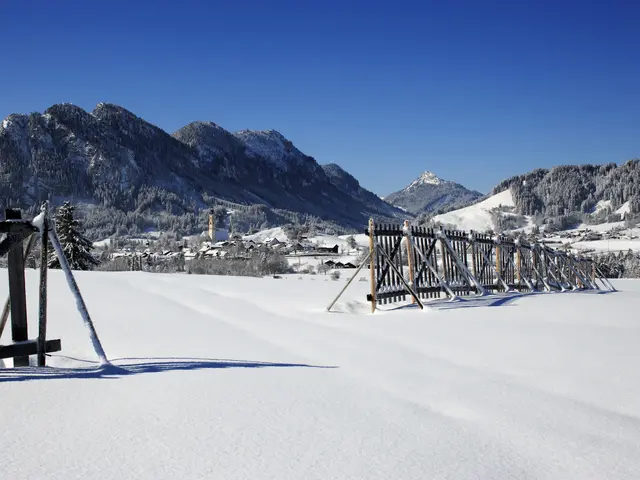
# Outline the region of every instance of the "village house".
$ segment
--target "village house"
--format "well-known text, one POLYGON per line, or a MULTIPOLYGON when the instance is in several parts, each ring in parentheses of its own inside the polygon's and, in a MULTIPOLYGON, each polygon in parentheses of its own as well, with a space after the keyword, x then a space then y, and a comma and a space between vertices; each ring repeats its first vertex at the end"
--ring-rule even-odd
POLYGON ((332 246, 320 246, 316 247, 316 251, 319 253, 336 254, 338 254, 339 250, 339 246, 336 244, 332 246))

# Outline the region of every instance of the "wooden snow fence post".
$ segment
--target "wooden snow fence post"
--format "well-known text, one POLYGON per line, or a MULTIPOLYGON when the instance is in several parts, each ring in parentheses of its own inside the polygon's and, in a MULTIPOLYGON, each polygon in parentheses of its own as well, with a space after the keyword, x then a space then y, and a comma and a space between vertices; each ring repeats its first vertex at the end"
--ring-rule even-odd
MULTIPOLYGON (((414 259, 414 255, 411 238, 412 234, 410 224, 408 220, 405 220, 404 223, 403 230, 405 237, 405 241, 407 252, 409 275, 409 282, 415 292, 416 290, 415 274, 414 259)), ((415 299, 412 295, 412 303, 415 303, 415 299)))
MULTIPOLYGON (((11 297, 7 296, 2 312, 0 315, 0 337, 1 337, 7 322, 11 309, 11 297)), ((26 261, 26 259, 30 253, 37 238, 34 234, 31 234, 27 242, 24 249, 24 257, 26 261)))
POLYGON ((369 239, 370 255, 370 273, 371 307, 371 313, 375 313, 377 301, 376 296, 376 257, 375 234, 374 227, 375 227, 373 218, 370 218, 368 228, 369 239))
POLYGON ((48 212, 48 203, 45 203, 42 209, 43 218, 40 227, 41 252, 40 259, 39 303, 39 324, 37 344, 37 362, 38 366, 46 366, 46 347, 47 313, 47 281, 48 259, 48 231, 49 227, 48 212))
MULTIPOLYGON (((11 320, 12 342, 25 342, 28 338, 25 275, 25 259, 23 255, 22 236, 9 234, 8 237, 13 237, 14 241, 8 253, 9 290, 11 306, 11 320)), ((21 211, 12 209, 5 209, 5 220, 21 220, 21 211)), ((29 366, 29 356, 17 356, 13 358, 14 367, 23 366, 29 366)))
MULTIPOLYGON (((46 352, 53 352, 61 350, 61 343, 59 339, 46 341, 45 337, 46 331, 46 274, 47 264, 41 261, 40 300, 45 298, 45 302, 40 301, 39 324, 39 336, 37 340, 28 340, 25 275, 25 261, 37 238, 35 233, 39 230, 32 222, 22 219, 21 211, 14 209, 5 209, 5 221, 0 222, 0 233, 7 233, 6 237, 0 244, 0 254, 8 253, 9 296, 0 318, 0 337, 2 334, 10 312, 11 316, 11 333, 13 344, 7 345, 0 345, 0 358, 13 358, 13 367, 30 366, 29 355, 38 355, 38 365, 43 366, 46 352), (23 247, 24 239, 27 238, 27 244, 23 247)), ((42 249, 46 253, 46 243, 42 249)))

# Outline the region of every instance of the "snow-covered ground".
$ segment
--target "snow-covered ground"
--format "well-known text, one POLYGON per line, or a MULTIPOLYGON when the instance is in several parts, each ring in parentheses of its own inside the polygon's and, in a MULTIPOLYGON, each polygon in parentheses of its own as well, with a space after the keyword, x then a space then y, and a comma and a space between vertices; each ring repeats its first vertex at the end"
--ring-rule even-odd
POLYGON ((438 222, 448 225, 453 225, 458 229, 467 231, 472 230, 480 232, 496 228, 492 222, 491 210, 497 207, 514 207, 515 205, 510 189, 507 189, 480 202, 463 208, 435 216, 433 219, 438 222))
MULTIPOLYGON (((422 312, 412 308, 380 311, 370 316, 365 299, 368 282, 355 281, 335 308, 339 313, 326 313, 325 307, 345 283, 317 276, 290 276, 280 279, 125 273, 77 272, 77 279, 107 354, 120 371, 93 368, 96 357, 60 271, 50 271, 49 338, 62 338, 63 350, 52 357, 48 369, 0 370, 2 479, 118 479, 129 478, 338 479, 635 479, 640 478, 640 319, 633 313, 640 299, 640 281, 617 281, 618 294, 576 293, 528 295, 510 300, 496 297, 456 304, 441 303, 422 312)), ((37 271, 27 270, 31 337, 36 335, 37 271)), ((1 282, 0 296, 6 296, 7 284, 1 282)))

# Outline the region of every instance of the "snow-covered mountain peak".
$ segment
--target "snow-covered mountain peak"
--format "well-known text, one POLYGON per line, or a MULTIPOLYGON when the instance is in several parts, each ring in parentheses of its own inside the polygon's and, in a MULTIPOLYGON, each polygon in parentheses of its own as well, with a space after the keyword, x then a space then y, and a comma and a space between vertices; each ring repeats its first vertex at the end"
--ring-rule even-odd
POLYGON ((429 171, 425 171, 404 190, 409 190, 421 185, 440 185, 448 182, 439 178, 437 175, 429 171))
POLYGON ((430 213, 438 210, 447 209, 454 206, 462 206, 482 196, 479 192, 469 190, 463 186, 451 181, 441 179, 434 173, 430 171, 424 171, 416 179, 403 189, 388 195, 384 198, 385 201, 395 206, 416 214, 423 213, 430 213))

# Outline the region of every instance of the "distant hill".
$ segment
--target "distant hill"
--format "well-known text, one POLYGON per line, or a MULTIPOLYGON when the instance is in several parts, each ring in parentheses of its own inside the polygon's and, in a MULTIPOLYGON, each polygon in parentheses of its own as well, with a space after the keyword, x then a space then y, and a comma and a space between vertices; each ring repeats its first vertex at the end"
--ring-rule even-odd
POLYGON ((623 164, 560 166, 549 169, 538 169, 529 173, 512 177, 499 183, 488 196, 464 208, 454 210, 433 217, 433 221, 463 229, 502 231, 537 225, 548 230, 558 230, 571 228, 583 223, 594 224, 637 218, 640 213, 640 160, 632 160, 623 164))
POLYGON ((538 169, 526 174, 515 176, 503 181, 494 188, 493 193, 498 193, 506 189, 511 189, 515 206, 518 212, 525 215, 538 215, 544 217, 568 215, 575 213, 590 214, 606 205, 609 212, 613 212, 627 204, 629 212, 640 213, 640 160, 631 160, 618 166, 614 163, 603 165, 558 166, 550 169, 538 169))

